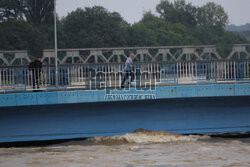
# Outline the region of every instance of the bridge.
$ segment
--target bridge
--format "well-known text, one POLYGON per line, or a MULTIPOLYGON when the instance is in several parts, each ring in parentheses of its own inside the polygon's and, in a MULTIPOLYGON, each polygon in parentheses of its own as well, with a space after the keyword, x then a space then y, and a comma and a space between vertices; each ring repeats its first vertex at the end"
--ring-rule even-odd
MULTIPOLYGON (((105 63, 121 63, 125 61, 130 52, 135 54, 135 62, 156 62, 179 61, 209 60, 249 59, 250 57, 250 44, 234 44, 229 55, 220 55, 217 51, 215 45, 187 46, 171 46, 149 47, 136 47, 114 48, 97 48, 63 49, 58 49, 58 64, 74 64, 105 63)), ((20 50, 16 51, 0 51, 0 66, 21 65, 27 65, 35 55, 29 55, 27 50, 20 50)), ((46 64, 55 64, 55 59, 54 50, 50 49, 44 49, 43 52, 43 56, 42 61, 46 64)))
MULTIPOLYGON (((231 53, 225 57, 219 55, 214 46, 152 47, 129 48, 69 49, 58 51, 64 56, 59 60, 60 64, 58 68, 58 87, 55 83, 55 68, 49 58, 53 58, 52 50, 45 50, 43 59, 44 63, 41 76, 24 65, 30 61, 29 57, 22 60, 23 65, 10 65, 17 60, 12 59, 12 63, 6 59, 4 65, 0 66, 0 142, 7 142, 63 139, 89 137, 105 135, 123 134, 141 128, 153 130, 164 130, 176 133, 188 134, 193 133, 217 133, 250 132, 250 106, 249 102, 250 98, 250 59, 247 45, 235 45, 231 53), (125 87, 121 89, 121 82, 124 76, 124 62, 127 54, 132 52, 136 54, 133 72, 134 80, 130 83, 126 83, 125 87), (33 87, 33 83, 36 76, 41 84, 39 89, 33 87)), ((26 56, 20 54, 18 58, 26 56)))

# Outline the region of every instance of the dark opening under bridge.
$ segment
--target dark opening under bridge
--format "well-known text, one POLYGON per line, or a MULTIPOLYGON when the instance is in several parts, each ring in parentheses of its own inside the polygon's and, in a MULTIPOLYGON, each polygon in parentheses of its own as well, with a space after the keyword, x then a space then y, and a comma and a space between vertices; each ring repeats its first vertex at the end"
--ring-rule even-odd
MULTIPOLYGON (((166 57, 166 61, 158 61, 157 57, 165 57, 160 53, 161 47, 154 52, 154 57, 147 61, 145 59, 151 51, 145 52, 138 51, 145 48, 126 48, 121 52, 135 52, 137 57, 133 68, 134 81, 123 88, 120 87, 124 69, 123 63, 111 63, 111 59, 106 59, 110 63, 86 63, 92 58, 85 59, 86 62, 72 64, 73 60, 67 64, 60 64, 58 70, 58 78, 59 86, 55 87, 55 67, 46 63, 46 58, 42 71, 42 75, 37 78, 41 84, 39 89, 33 89, 33 77, 36 77, 37 73, 33 74, 27 66, 0 66, 0 142, 64 139, 105 135, 123 134, 141 128, 153 130, 164 130, 176 133, 211 133, 250 132, 250 75, 250 64, 249 53, 246 46, 243 54, 241 49, 230 54, 227 59, 221 58, 216 52, 204 54, 204 50, 194 49, 198 55, 188 54, 183 47, 179 53, 177 48, 175 54, 170 50, 166 57)), ((102 47, 102 57, 104 52, 102 47)))

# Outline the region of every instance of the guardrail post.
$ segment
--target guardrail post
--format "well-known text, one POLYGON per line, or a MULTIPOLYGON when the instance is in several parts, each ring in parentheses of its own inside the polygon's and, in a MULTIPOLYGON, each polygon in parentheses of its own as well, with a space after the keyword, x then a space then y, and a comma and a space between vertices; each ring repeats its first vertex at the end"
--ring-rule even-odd
POLYGON ((236 63, 235 65, 236 62, 234 60, 234 77, 236 83, 236 63))
POLYGON ((177 80, 176 84, 178 85, 179 72, 179 63, 177 61, 176 65, 177 69, 176 68, 176 73, 177 75, 176 74, 177 80))
POLYGON ((247 60, 247 77, 249 77, 249 67, 250 63, 249 65, 249 60, 247 60))
POLYGON ((195 62, 195 67, 196 79, 196 83, 198 80, 198 71, 196 70, 198 70, 197 66, 197 62, 195 62))

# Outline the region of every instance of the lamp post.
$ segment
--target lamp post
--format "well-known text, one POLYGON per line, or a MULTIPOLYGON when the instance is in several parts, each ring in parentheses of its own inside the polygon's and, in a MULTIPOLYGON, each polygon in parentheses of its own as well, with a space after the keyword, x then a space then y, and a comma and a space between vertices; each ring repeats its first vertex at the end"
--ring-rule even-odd
POLYGON ((56 87, 58 87, 58 63, 57 59, 58 61, 57 54, 57 24, 56 20, 57 22, 56 17, 56 0, 54 0, 54 44, 55 60, 55 68, 56 72, 55 70, 56 87))

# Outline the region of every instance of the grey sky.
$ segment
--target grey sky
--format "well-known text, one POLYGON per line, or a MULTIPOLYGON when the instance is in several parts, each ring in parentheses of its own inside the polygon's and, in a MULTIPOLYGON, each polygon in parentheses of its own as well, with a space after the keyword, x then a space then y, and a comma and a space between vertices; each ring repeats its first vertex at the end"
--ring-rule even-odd
MULTIPOLYGON (((70 12, 74 10, 79 7, 83 8, 86 7, 91 7, 97 5, 102 6, 106 8, 111 12, 115 11, 120 13, 127 22, 132 23, 139 21, 142 17, 144 11, 151 10, 154 14, 156 5, 160 3, 160 0, 57 0, 57 12, 60 17, 65 16, 70 12)), ((200 6, 208 2, 212 1, 223 6, 225 10, 229 16, 229 24, 241 25, 246 23, 250 23, 250 0, 187 0, 185 1, 190 2, 194 5, 200 6)), ((175 0, 170 0, 173 1, 175 0)))

